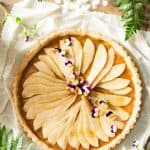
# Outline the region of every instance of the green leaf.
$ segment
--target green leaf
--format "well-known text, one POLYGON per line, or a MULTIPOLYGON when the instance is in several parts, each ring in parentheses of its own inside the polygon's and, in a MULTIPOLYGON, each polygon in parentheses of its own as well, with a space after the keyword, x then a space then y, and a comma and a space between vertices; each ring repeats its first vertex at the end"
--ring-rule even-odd
POLYGON ((23 22, 23 19, 19 17, 15 17, 17 18, 15 20, 17 24, 19 24, 23 22))

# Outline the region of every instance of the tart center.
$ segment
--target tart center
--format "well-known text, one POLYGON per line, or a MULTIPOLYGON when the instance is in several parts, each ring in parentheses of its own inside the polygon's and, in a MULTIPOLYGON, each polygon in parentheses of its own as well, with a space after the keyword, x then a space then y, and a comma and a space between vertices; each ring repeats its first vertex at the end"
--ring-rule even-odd
POLYGON ((66 88, 70 93, 74 93, 76 95, 81 95, 88 96, 91 92, 92 90, 90 86, 86 80, 81 76, 78 77, 74 80, 72 82, 68 83, 66 88))

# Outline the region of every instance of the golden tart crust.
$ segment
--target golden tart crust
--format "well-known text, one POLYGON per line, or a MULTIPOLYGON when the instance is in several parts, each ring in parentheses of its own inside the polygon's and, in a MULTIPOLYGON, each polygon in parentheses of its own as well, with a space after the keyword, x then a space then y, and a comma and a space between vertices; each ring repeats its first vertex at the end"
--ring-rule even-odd
MULTIPOLYGON (((85 31, 78 29, 73 29, 71 30, 60 31, 52 33, 43 40, 38 43, 32 50, 28 51, 21 65, 13 87, 13 100, 17 116, 20 123, 24 130, 32 140, 43 146, 46 149, 74 149, 70 143, 67 143, 67 147, 60 146, 64 144, 60 138, 58 144, 51 145, 46 132, 44 128, 49 127, 48 120, 45 124, 45 127, 41 126, 35 127, 35 118, 33 110, 29 108, 32 103, 28 103, 29 99, 37 95, 44 94, 42 95, 48 94, 49 90, 52 91, 62 92, 66 86, 71 94, 71 99, 75 99, 70 105, 73 109, 79 119, 76 119, 75 125, 81 123, 77 127, 81 126, 82 131, 77 130, 78 132, 78 136, 80 136, 80 132, 84 132, 84 135, 78 139, 78 144, 82 146, 75 149, 85 149, 87 145, 92 149, 106 150, 114 147, 121 142, 134 126, 139 115, 142 93, 142 88, 138 70, 125 49, 114 41, 94 32, 85 31), (60 59, 59 52, 53 52, 52 57, 56 64, 51 70, 41 61, 48 55, 50 48, 52 51, 59 50, 52 47, 60 47, 65 49, 63 44, 58 45, 58 41, 68 38, 68 37, 72 39, 74 43, 78 43, 76 46, 76 50, 82 49, 82 59, 80 63, 80 51, 76 52, 73 60, 71 60, 71 65, 67 62, 66 67, 70 66, 61 70, 62 64, 68 59, 64 58, 60 59), (60 80, 54 80, 57 87, 56 89, 51 87, 51 82, 46 82, 45 77, 41 82, 37 81, 38 78, 34 78, 34 82, 30 76, 35 73, 40 71, 52 77, 51 80, 56 75, 60 80), (101 127, 104 133, 104 137, 100 137, 96 132, 96 128, 89 122, 90 126, 89 125, 90 131, 92 127, 91 135, 89 135, 85 122, 98 120, 100 119, 101 127), (79 84, 74 82, 81 82, 81 79, 86 79, 88 84, 81 88, 79 84), (120 119, 117 115, 116 109, 120 109, 128 113, 124 115, 120 114, 120 119), (36 81, 39 83, 50 84, 49 88, 35 84, 36 81), (74 80, 70 78, 72 70, 75 70, 75 76, 78 76, 78 80, 73 76, 74 80), (86 49, 90 48, 90 57, 86 60, 88 54, 86 49), (75 90, 69 89, 71 81, 71 87, 75 85, 75 90), (114 121, 118 121, 119 126, 115 126, 114 121), (99 58, 101 60, 101 64, 97 66, 99 58), (90 108, 92 114, 89 119, 89 113, 90 108), (91 70, 95 67, 99 72, 91 70), (86 115, 88 119, 80 119, 85 117, 81 117, 86 115), (60 64, 57 64, 57 60, 62 61, 60 64), (43 129, 45 132, 45 139, 43 136, 43 129), (65 79, 68 84, 63 84, 65 79), (104 128, 108 125, 111 131, 107 128, 104 128), (58 66, 61 71, 56 70, 58 66), (82 88, 84 88, 84 92, 81 92, 82 88), (92 102, 88 102, 92 97, 92 102), (105 103, 105 105, 100 105, 101 103, 105 103), (54 68, 55 75, 52 70, 54 68), (89 86, 91 90, 87 90, 89 86), (116 115, 120 120, 116 119, 116 115), (94 135, 95 141, 92 139, 94 135), (120 99, 123 101, 119 103, 120 99), (43 50, 43 49, 45 49, 45 54, 43 50), (94 58, 90 60, 92 56, 94 58), (91 47, 94 45, 95 48, 91 47)), ((67 138, 71 136, 71 130, 70 132, 67 138)), ((67 100, 68 99, 64 99, 64 105, 67 100)), ((67 112, 71 114, 71 110, 67 112)))

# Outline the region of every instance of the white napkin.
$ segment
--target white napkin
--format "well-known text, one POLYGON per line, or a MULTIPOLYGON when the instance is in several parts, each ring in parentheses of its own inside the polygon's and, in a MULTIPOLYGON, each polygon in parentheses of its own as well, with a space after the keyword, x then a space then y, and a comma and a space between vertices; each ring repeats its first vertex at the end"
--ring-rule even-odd
MULTIPOLYGON (((46 1, 40 2, 36 0, 24 0, 14 5, 12 9, 11 14, 8 18, 3 28, 0 43, 0 78, 1 76, 0 85, 0 122, 5 125, 14 129, 17 133, 22 131, 19 127, 18 123, 15 116, 11 102, 12 98, 11 92, 12 86, 16 72, 26 51, 30 49, 41 39, 42 39, 52 32, 58 30, 66 29, 71 28, 78 28, 90 30, 100 33, 108 37, 112 38, 126 47, 137 63, 143 80, 143 85, 144 89, 143 94, 141 115, 137 122, 136 127, 132 131, 126 138, 115 150, 127 150, 132 149, 131 145, 133 140, 138 140, 140 148, 141 150, 150 134, 150 108, 149 110, 150 102, 150 98, 149 94, 150 90, 150 82, 148 78, 150 77, 150 32, 138 32, 132 39, 127 42, 124 41, 124 30, 121 25, 119 17, 114 15, 110 15, 98 12, 82 12, 78 10, 67 12, 62 13, 62 8, 55 4, 46 1), (21 38, 22 30, 20 26, 14 21, 17 16, 23 18, 25 24, 29 26, 37 25, 37 29, 36 34, 29 42, 25 42, 23 38, 21 38)), ((37 147, 37 150, 41 150, 42 148, 37 147)))

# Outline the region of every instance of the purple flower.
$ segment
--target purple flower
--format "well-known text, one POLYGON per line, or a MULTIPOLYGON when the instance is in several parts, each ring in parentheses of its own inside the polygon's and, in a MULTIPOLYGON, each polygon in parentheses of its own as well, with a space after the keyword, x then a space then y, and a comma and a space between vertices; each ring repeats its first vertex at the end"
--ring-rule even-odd
POLYGON ((113 125, 111 125, 111 131, 112 133, 116 133, 117 131, 117 127, 113 125))
POLYGON ((138 147, 138 141, 134 140, 132 144, 133 147, 138 147))
POLYGON ((72 64, 72 63, 69 59, 66 63, 65 61, 65 66, 70 65, 68 64, 72 64))
POLYGON ((114 113, 112 111, 108 111, 106 114, 106 117, 108 117, 112 114, 114 113))
POLYGON ((61 50, 60 48, 59 48, 55 48, 55 50, 57 50, 60 54, 61 50))
POLYGON ((85 87, 88 89, 88 90, 90 94, 92 90, 90 86, 85 87))
POLYGON ((71 84, 67 84, 68 87, 71 88, 75 89, 75 85, 71 84))
POLYGON ((29 36, 26 36, 25 38, 25 42, 28 42, 29 40, 29 36))
POLYGON ((72 42, 71 37, 68 37, 66 40, 66 45, 68 46, 72 46, 72 42))

